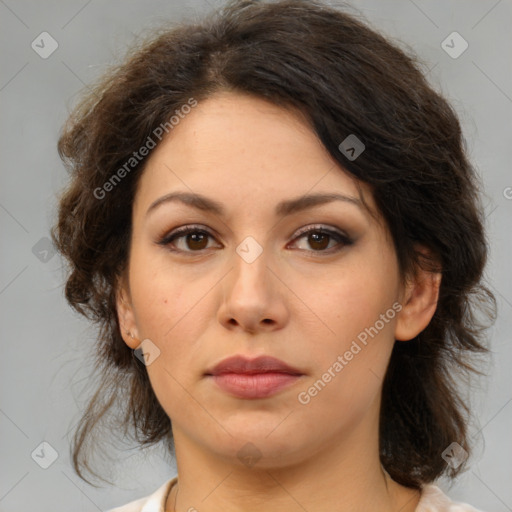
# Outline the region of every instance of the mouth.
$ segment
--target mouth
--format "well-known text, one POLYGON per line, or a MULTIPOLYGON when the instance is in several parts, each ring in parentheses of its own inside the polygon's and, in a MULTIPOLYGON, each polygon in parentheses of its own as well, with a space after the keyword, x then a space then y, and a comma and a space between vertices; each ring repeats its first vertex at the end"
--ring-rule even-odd
POLYGON ((218 387, 223 391, 237 398, 250 399, 260 399, 269 397, 290 386, 302 377, 301 376, 282 373, 269 373, 245 374, 227 373, 214 376, 209 376, 218 387))
POLYGON ((213 381, 220 390, 238 398, 251 399, 267 398, 292 385, 304 375, 301 371, 289 365, 278 359, 268 356, 261 356, 253 360, 240 356, 233 356, 222 361, 214 367, 205 372, 205 376, 213 381))

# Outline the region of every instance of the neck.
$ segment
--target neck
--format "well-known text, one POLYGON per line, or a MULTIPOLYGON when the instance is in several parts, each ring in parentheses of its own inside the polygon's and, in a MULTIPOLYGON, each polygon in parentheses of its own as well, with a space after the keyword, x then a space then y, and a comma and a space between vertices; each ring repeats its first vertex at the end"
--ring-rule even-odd
POLYGON ((191 440, 177 427, 173 426, 179 480, 168 498, 166 510, 212 512, 220 510, 227 512, 255 512, 263 510, 279 510, 283 512, 315 511, 330 512, 368 511, 393 512, 414 512, 420 497, 420 492, 402 486, 392 480, 383 469, 380 463, 378 447, 378 436, 364 430, 363 425, 348 437, 345 433, 321 451, 297 463, 278 466, 276 461, 261 459, 250 468, 206 450, 191 440), (376 439, 375 443, 370 443, 368 439, 376 439))

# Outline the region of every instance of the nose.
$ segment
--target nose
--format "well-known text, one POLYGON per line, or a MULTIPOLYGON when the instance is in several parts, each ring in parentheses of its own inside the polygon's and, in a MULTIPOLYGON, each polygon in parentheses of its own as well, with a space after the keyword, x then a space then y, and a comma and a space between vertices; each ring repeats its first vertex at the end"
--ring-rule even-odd
POLYGON ((290 293, 274 263, 264 249, 263 251, 254 261, 246 260, 234 250, 231 262, 233 267, 223 282, 223 298, 218 314, 219 322, 229 330, 240 330, 252 333, 273 331, 283 328, 289 320, 289 312, 286 301, 286 296, 290 293))

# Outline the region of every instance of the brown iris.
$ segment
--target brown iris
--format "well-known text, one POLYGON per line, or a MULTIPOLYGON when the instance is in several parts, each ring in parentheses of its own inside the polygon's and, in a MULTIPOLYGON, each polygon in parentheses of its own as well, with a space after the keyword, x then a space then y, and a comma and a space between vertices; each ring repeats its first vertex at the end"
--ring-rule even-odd
POLYGON ((329 241, 330 235, 324 233, 318 232, 308 234, 308 241, 310 245, 313 249, 319 250, 326 249, 328 245, 329 241))
POLYGON ((206 248, 208 241, 208 234, 204 233, 190 233, 186 235, 186 242, 188 247, 192 250, 201 250, 206 248))

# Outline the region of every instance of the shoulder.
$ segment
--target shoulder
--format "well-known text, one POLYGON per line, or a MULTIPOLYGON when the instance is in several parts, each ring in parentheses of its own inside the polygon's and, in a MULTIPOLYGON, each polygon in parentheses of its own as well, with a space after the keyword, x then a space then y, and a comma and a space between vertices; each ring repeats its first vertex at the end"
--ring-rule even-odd
POLYGON ((122 506, 111 509, 105 512, 164 512, 166 499, 172 487, 177 482, 177 477, 175 477, 166 482, 152 494, 126 504, 122 506))
POLYGON ((427 484, 422 488, 421 498, 415 511, 416 512, 483 512, 466 503, 456 502, 452 501, 438 486, 431 484, 427 484))

